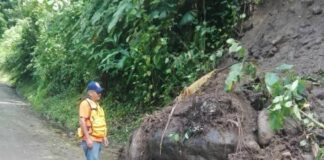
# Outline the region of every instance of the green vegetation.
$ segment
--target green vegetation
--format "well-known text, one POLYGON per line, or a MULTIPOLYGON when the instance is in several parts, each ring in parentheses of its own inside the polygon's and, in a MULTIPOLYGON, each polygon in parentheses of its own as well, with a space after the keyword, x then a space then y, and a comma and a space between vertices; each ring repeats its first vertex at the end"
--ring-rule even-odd
POLYGON ((265 75, 265 82, 267 90, 272 100, 272 102, 268 109, 269 111, 270 122, 270 126, 275 130, 281 129, 283 126, 285 118, 289 116, 293 116, 299 120, 302 120, 301 116, 300 111, 307 102, 305 91, 305 81, 291 71, 293 66, 284 64, 275 69, 280 73, 268 72, 265 75))
POLYGON ((226 46, 225 42, 228 38, 233 36, 234 28, 241 20, 240 12, 241 4, 251 3, 249 1, 223 0, 218 1, 210 0, 197 1, 183 0, 150 1, 146 0, 94 0, 90 1, 80 0, 73 1, 67 0, 28 0, 23 1, 11 0, 1 3, 0 18, 0 32, 4 34, 0 42, 0 48, 1 56, 7 58, 1 64, 3 70, 10 74, 13 80, 21 91, 34 105, 36 110, 40 111, 44 116, 59 123, 72 131, 77 127, 77 106, 86 84, 90 80, 99 80, 107 90, 103 104, 106 108, 108 117, 111 137, 117 141, 126 141, 126 136, 139 124, 141 116, 167 104, 178 94, 180 90, 201 76, 214 68, 222 59, 226 53, 222 48, 226 46))
MULTIPOLYGON (((324 125, 313 117, 313 114, 310 110, 310 105, 307 98, 306 87, 307 83, 312 83, 305 78, 300 76, 294 72, 293 65, 285 64, 280 65, 272 71, 259 73, 256 76, 257 69, 253 63, 247 60, 246 50, 236 41, 232 39, 228 39, 227 42, 230 45, 229 52, 238 55, 239 62, 231 66, 230 71, 225 82, 225 90, 229 92, 233 91, 235 89, 235 84, 239 83, 241 79, 246 79, 247 76, 253 78, 249 80, 252 90, 255 92, 263 92, 264 100, 269 102, 270 105, 267 107, 269 118, 270 127, 275 131, 283 129, 285 121, 289 116, 298 120, 304 129, 304 134, 308 135, 299 144, 301 148, 306 148, 310 146, 317 148, 318 150, 313 153, 316 155, 316 160, 323 159, 324 153, 324 148, 319 148, 316 136, 313 131, 317 128, 324 129, 324 125), (258 78, 258 82, 253 82, 258 78)), ((240 88, 243 86, 238 86, 236 88, 240 88)), ((173 139, 174 135, 172 135, 173 139)))

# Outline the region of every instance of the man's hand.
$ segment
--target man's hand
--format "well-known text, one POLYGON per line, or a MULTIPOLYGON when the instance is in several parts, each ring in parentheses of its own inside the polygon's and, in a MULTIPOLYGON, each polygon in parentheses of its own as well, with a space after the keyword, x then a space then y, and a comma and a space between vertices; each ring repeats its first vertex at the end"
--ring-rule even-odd
POLYGON ((109 142, 107 138, 106 137, 103 139, 103 143, 106 148, 109 146, 109 142))
POLYGON ((87 145, 88 148, 92 148, 93 146, 93 141, 91 139, 87 139, 86 141, 87 145))

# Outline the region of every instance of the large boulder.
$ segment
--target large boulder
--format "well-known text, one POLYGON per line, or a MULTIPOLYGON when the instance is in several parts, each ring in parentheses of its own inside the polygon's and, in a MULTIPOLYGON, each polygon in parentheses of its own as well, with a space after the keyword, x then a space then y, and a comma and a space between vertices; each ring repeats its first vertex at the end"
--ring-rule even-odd
POLYGON ((213 76, 211 81, 206 84, 195 94, 180 98, 170 106, 145 118, 140 128, 135 131, 132 136, 129 144, 125 149, 123 159, 132 160, 175 160, 179 159, 194 160, 221 160, 228 159, 228 155, 235 152, 239 149, 247 147, 253 150, 258 150, 260 148, 253 133, 253 126, 256 126, 257 113, 246 100, 244 96, 234 93, 226 93, 223 88, 223 83, 226 76, 226 73, 220 73, 213 76), (165 132, 162 143, 162 147, 160 147, 161 139, 170 114, 173 107, 174 109, 170 122, 165 132), (198 93, 204 93, 204 96, 198 96, 198 93))

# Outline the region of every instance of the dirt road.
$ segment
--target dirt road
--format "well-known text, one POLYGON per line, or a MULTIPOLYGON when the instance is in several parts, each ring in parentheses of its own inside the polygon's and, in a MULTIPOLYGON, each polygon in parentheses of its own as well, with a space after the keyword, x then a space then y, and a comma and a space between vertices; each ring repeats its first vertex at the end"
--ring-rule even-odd
MULTIPOLYGON (((30 105, 16 94, 15 90, 4 84, 0 84, 0 159, 11 160, 83 160, 83 153, 78 143, 64 135, 61 131, 50 126, 33 111, 31 109, 30 105)), ((106 152, 101 159, 105 160, 109 159, 106 152)))

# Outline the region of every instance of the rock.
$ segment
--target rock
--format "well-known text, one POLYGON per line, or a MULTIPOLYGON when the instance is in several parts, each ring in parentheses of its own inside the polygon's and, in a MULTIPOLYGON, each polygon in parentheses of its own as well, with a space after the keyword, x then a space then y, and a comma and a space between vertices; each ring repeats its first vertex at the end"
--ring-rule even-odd
POLYGON ((323 39, 320 37, 316 39, 314 43, 314 45, 318 45, 322 43, 323 39))
POLYGON ((291 154, 290 151, 286 150, 283 152, 282 151, 282 156, 285 158, 291 158, 291 154))
POLYGON ((244 22, 242 26, 243 32, 249 31, 250 30, 253 28, 253 23, 248 21, 247 21, 245 22, 244 22))
POLYGON ((253 136, 249 135, 251 136, 247 136, 244 140, 245 141, 244 143, 244 147, 250 151, 256 152, 260 150, 260 147, 258 143, 254 140, 253 136))
POLYGON ((308 44, 311 40, 309 39, 301 39, 299 42, 304 46, 308 44))
POLYGON ((133 134, 131 138, 131 142, 128 147, 128 149, 125 156, 126 159, 136 160, 145 159, 146 157, 143 158, 143 153, 141 152, 143 149, 144 151, 147 146, 147 144, 145 140, 143 140, 144 134, 145 134, 143 130, 139 129, 137 129, 133 134))
POLYGON ((198 155, 199 156, 193 155, 189 155, 185 158, 187 158, 187 160, 207 160, 203 157, 198 155))
POLYGON ((300 124, 295 120, 291 118, 287 118, 285 121, 284 126, 284 132, 285 130, 286 134, 291 135, 295 135, 299 133, 300 129, 300 124))
POLYGON ((311 154, 307 153, 305 154, 303 154, 302 157, 304 160, 314 160, 314 158, 311 154))
MULTIPOLYGON (((176 142, 167 136, 171 133, 179 133, 174 131, 170 132, 167 132, 163 142, 162 149, 162 156, 159 149, 160 146, 161 132, 155 132, 155 134, 146 142, 147 146, 146 148, 139 148, 138 146, 136 147, 142 150, 137 150, 136 154, 131 153, 133 154, 125 159, 132 160, 148 159, 163 160, 185 159, 192 160, 222 160, 227 158, 227 155, 234 152, 237 144, 238 135, 236 134, 234 128, 233 130, 223 131, 215 128, 212 128, 203 134, 199 134, 195 136, 190 138, 183 142, 182 141, 176 142), (139 154, 146 150, 147 158, 139 154)), ((136 138, 136 133, 133 138, 136 138)))
POLYGON ((301 2, 303 5, 310 6, 314 3, 314 0, 301 0, 301 2))
POLYGON ((296 12, 295 13, 295 8, 293 7, 289 7, 288 12, 295 14, 296 12))
POLYGON ((312 91, 312 92, 316 97, 317 98, 321 100, 324 100, 324 88, 314 88, 312 91))
POLYGON ((284 39, 282 35, 281 35, 277 37, 271 41, 272 45, 276 45, 280 43, 282 43, 283 39, 284 39))
POLYGON ((75 136, 75 133, 73 132, 69 132, 68 135, 69 138, 71 138, 75 136))
POLYGON ((268 121, 268 114, 266 109, 265 109, 261 111, 258 116, 258 141, 260 145, 264 145, 263 146, 268 144, 274 135, 274 134, 272 130, 268 121))
POLYGON ((313 16, 314 15, 319 15, 324 11, 319 7, 321 6, 314 6, 312 9, 313 16))
POLYGON ((324 147, 324 140, 321 140, 319 144, 321 146, 319 147, 324 147))
POLYGON ((274 54, 275 53, 279 51, 280 50, 276 47, 274 47, 269 51, 274 54))

